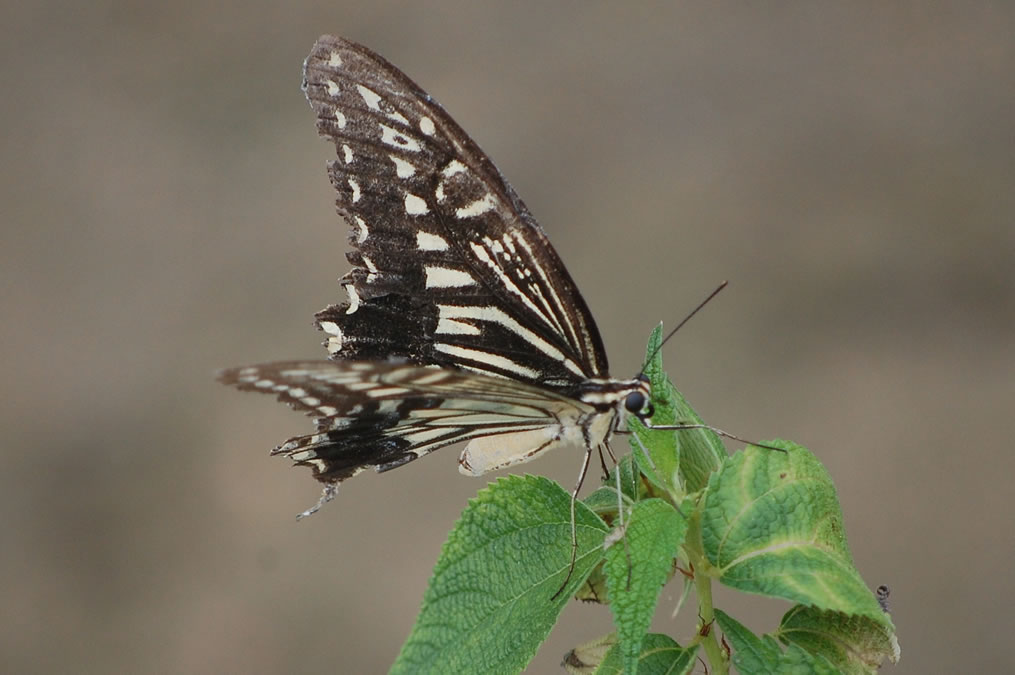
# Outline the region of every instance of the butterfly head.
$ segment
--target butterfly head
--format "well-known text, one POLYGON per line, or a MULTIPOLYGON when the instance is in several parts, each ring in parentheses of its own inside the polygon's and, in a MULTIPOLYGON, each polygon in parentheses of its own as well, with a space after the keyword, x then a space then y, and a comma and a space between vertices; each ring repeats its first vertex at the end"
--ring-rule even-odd
POLYGON ((609 378, 592 378, 584 382, 578 397, 582 402, 592 405, 599 413, 619 413, 624 410, 642 419, 650 418, 655 410, 650 403, 651 389, 648 378, 640 373, 637 377, 627 380, 617 380, 609 378))
POLYGON ((644 373, 640 373, 634 378, 637 388, 629 392, 624 400, 624 408, 630 413, 642 420, 651 418, 654 413, 654 408, 651 403, 650 397, 651 393, 650 385, 648 377, 644 373))

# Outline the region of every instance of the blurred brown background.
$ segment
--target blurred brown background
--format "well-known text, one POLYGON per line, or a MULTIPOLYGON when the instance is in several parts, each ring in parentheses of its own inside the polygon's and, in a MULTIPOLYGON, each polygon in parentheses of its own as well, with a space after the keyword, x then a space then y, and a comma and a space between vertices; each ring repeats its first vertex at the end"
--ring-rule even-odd
MULTIPOLYGON (((0 671, 11 673, 378 672, 390 664, 409 629, 443 538, 470 497, 487 482, 458 475, 454 448, 385 475, 356 478, 323 513, 297 525, 293 516, 318 498, 310 475, 266 454, 274 444, 310 428, 308 421, 265 398, 229 391, 212 381, 219 366, 325 354, 310 323, 313 312, 342 298, 346 226, 335 216, 324 164, 334 151, 318 137, 300 89, 301 62, 319 33, 334 32, 370 45, 431 91, 493 157, 546 228, 597 317, 617 375, 633 375, 653 324, 675 321, 724 278, 731 287, 667 347, 665 360, 677 384, 708 421, 749 438, 785 437, 804 443, 824 461, 838 486, 856 563, 870 585, 887 584, 904 654, 898 673, 1006 671, 1015 667, 1009 629, 1013 592, 1012 472, 1015 435, 1015 10, 1006 3, 907 3, 646 5, 499 2, 355 3, 7 3, 0 18, 2 281, 3 434, 0 671)), ((573 604, 533 664, 532 672, 556 672, 563 651, 610 629, 607 609, 573 604)), ((721 593, 718 604, 759 631, 774 629, 786 603, 721 593)), ((575 450, 524 467, 570 485, 580 461, 575 450)), ((685 640, 693 617, 668 618, 678 591, 667 587, 657 627, 685 640)))

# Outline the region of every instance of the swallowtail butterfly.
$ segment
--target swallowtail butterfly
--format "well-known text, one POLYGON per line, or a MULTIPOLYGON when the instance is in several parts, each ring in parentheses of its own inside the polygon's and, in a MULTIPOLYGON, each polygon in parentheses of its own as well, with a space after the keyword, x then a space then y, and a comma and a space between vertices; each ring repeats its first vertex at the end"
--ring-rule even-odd
POLYGON ((389 471, 450 443, 467 442, 458 462, 461 471, 471 476, 525 462, 559 445, 584 447, 583 477, 593 449, 606 449, 626 410, 647 421, 652 415, 648 378, 611 379, 601 337, 583 298, 539 225, 493 163, 437 102, 399 70, 366 47, 328 35, 318 40, 304 65, 303 89, 316 115, 318 132, 335 145, 338 157, 327 166, 340 212, 351 227, 349 261, 354 268, 340 280, 349 298, 316 314, 316 325, 326 333, 331 360, 278 362, 221 371, 220 380, 243 390, 270 394, 315 418, 316 432, 289 439, 272 451, 310 468, 326 490, 312 513, 333 496, 339 483, 368 468, 389 471))

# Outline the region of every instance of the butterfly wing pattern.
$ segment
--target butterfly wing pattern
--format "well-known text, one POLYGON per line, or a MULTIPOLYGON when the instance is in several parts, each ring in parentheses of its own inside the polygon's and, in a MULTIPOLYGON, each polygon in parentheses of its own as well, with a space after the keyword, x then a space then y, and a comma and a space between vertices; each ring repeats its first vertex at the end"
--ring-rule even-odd
POLYGON ((337 195, 337 210, 351 226, 349 261, 354 268, 340 280, 349 300, 318 312, 315 322, 326 334, 331 361, 274 363, 224 370, 219 379, 243 390, 266 392, 315 418, 317 432, 291 439, 272 451, 312 467, 329 500, 337 484, 370 466, 383 472, 456 441, 470 441, 460 459, 460 470, 473 475, 525 461, 559 444, 575 444, 589 451, 610 439, 625 405, 635 413, 647 406, 648 390, 645 379, 611 380, 603 344, 587 306, 541 228, 495 166, 440 105, 399 70, 367 48, 341 38, 326 36, 320 38, 304 64, 304 91, 316 115, 318 132, 334 144, 338 155, 327 167, 337 195))
POLYGON ((315 112, 319 133, 334 143, 339 154, 328 169, 338 194, 337 207, 353 227, 349 260, 355 267, 342 281, 350 301, 318 313, 318 325, 333 335, 328 350, 340 358, 373 360, 401 356, 415 363, 460 367, 574 391, 583 380, 606 373, 607 365, 601 339, 581 296, 541 229, 489 159, 436 102, 398 70, 365 48, 338 39, 322 37, 305 63, 303 88, 315 112))

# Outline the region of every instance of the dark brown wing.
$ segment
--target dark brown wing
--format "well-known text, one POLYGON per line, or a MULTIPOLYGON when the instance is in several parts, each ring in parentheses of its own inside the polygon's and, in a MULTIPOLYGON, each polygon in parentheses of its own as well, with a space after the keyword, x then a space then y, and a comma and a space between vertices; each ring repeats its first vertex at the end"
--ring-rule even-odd
POLYGON ((547 238, 516 194, 482 151, 430 96, 383 58, 364 47, 340 38, 325 36, 319 39, 305 63, 303 88, 317 116, 318 131, 335 145, 338 157, 329 164, 329 175, 338 194, 337 207, 352 228, 350 239, 354 249, 347 257, 355 268, 341 280, 350 298, 317 314, 318 325, 331 335, 328 345, 334 359, 373 360, 402 357, 415 364, 449 366, 517 379, 574 395, 582 381, 607 373, 607 361, 599 333, 582 297, 547 238))

